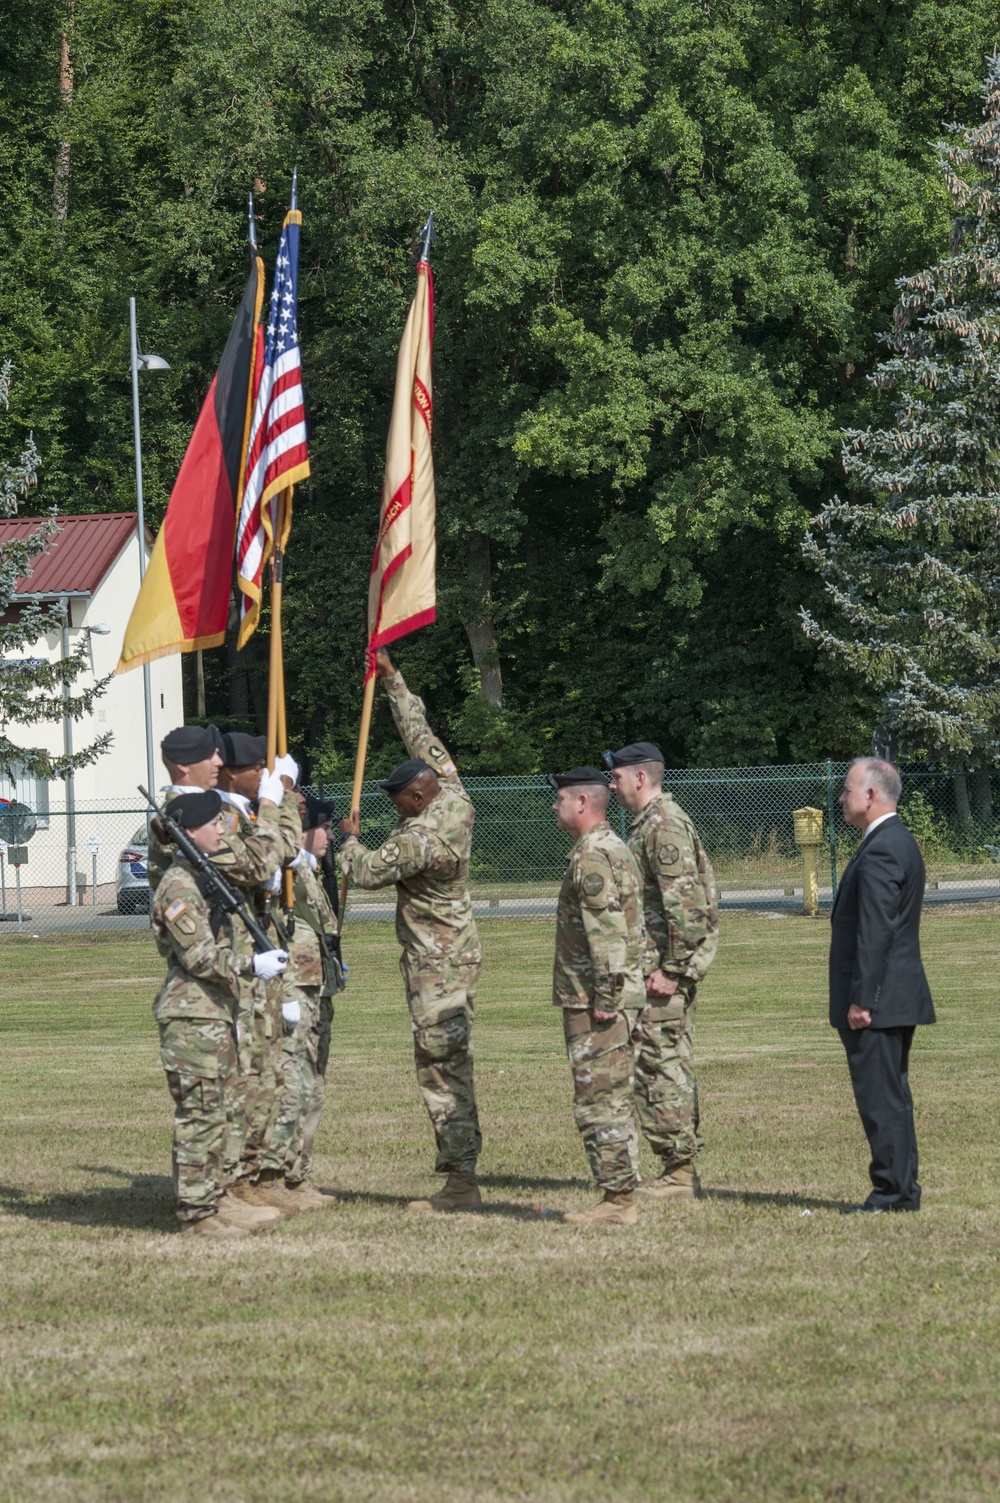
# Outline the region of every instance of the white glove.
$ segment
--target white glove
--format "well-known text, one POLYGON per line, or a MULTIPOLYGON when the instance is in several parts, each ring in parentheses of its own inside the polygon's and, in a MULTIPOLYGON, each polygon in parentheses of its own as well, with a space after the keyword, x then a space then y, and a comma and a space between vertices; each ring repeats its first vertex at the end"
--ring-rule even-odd
POLYGON ((279 806, 284 798, 285 790, 278 772, 271 773, 265 768, 261 774, 258 790, 258 799, 268 799, 279 806))
POLYGON ((255 976, 265 980, 270 980, 281 974, 286 967, 288 956, 287 952, 281 949, 276 949, 271 951, 255 954, 253 963, 255 976))
POLYGON ((264 890, 271 894, 276 894, 281 891, 282 881, 282 869, 278 868, 264 884, 264 890))
POLYGON ((294 999, 282 1004, 282 1012, 283 1018, 286 1024, 293 1028, 299 1023, 301 1016, 301 1008, 298 1000, 294 999))
POLYGON ((296 786, 299 776, 299 768, 294 758, 287 754, 276 757, 274 771, 276 775, 288 777, 291 781, 292 788, 296 786))
POLYGON ((303 847, 299 851, 295 858, 289 864, 290 868, 297 870, 306 867, 315 871, 318 867, 318 862, 314 854, 303 847))

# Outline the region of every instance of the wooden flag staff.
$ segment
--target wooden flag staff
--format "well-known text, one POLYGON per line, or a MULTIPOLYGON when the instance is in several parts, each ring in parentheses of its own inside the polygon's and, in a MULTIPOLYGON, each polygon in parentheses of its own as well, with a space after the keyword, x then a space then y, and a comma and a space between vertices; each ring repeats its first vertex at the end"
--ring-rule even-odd
MULTIPOLYGON (((373 671, 365 685, 351 799, 351 813, 359 813, 372 715, 376 680, 377 676, 373 671)), ((349 887, 348 878, 345 874, 341 880, 340 901, 340 923, 342 928, 349 887)))

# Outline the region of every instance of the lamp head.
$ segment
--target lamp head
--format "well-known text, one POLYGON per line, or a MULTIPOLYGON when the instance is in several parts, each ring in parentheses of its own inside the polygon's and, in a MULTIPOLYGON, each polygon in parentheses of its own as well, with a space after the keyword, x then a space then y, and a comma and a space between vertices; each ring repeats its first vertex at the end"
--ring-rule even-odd
POLYGON ((110 634, 112 629, 110 625, 106 623, 98 623, 89 626, 85 629, 91 634, 102 635, 106 635, 110 634))
POLYGON ((171 368, 168 362, 164 358, 154 354, 139 354, 137 357, 137 365, 140 370, 168 370, 171 368))

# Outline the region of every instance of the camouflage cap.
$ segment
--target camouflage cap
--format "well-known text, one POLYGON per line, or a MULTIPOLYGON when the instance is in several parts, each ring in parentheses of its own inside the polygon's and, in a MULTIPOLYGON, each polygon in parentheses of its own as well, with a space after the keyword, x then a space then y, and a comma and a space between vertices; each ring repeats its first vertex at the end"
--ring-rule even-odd
POLYGON ((546 773, 546 781, 553 790, 574 786, 599 784, 606 787, 606 779, 604 773, 592 766, 582 766, 561 774, 546 773))
POLYGON ((380 790, 391 796, 400 792, 424 772, 428 771, 436 774, 435 770, 425 761, 419 758, 410 758, 397 766, 389 776, 379 784, 380 790))
POLYGON ((646 742, 631 743, 617 751, 607 751, 602 754, 602 760, 609 769, 639 765, 648 762, 656 762, 665 764, 665 759, 661 751, 654 744, 646 742))

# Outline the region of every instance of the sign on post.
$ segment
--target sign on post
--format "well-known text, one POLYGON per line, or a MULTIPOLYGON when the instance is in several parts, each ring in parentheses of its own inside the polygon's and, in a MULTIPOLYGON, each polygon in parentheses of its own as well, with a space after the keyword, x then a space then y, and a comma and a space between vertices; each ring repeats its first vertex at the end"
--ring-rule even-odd
POLYGON ((85 842, 92 859, 92 906, 97 906, 97 858, 101 851, 101 839, 96 836, 89 836, 85 842))

